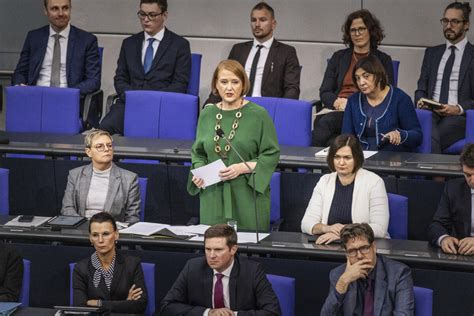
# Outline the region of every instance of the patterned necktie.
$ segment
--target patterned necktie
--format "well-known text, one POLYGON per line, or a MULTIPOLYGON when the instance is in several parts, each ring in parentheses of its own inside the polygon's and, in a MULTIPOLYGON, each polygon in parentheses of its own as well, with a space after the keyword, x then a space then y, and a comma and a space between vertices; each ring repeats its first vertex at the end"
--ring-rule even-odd
POLYGON ((365 291, 364 300, 364 309, 363 316, 373 316, 374 314, 374 295, 373 282, 375 281, 369 278, 367 280, 367 286, 365 291))
POLYGON ((53 35, 54 39, 53 58, 52 57, 51 73, 50 86, 53 87, 59 87, 60 85, 60 79, 61 57, 61 50, 60 41, 61 35, 57 33, 53 35))
POLYGON ((146 51, 144 61, 144 70, 145 74, 149 72, 151 68, 153 60, 153 42, 156 40, 153 38, 149 38, 148 41, 149 42, 146 51))
POLYGON ((214 286, 214 308, 224 308, 225 306, 224 301, 223 284, 222 279, 225 275, 218 273, 216 275, 217 280, 214 286))
POLYGON ((250 83, 250 87, 248 95, 251 96, 252 96, 253 93, 254 83, 256 75, 257 65, 259 61, 261 50, 263 46, 264 45, 257 45, 257 51, 255 55, 252 63, 251 68, 249 79, 250 83))
POLYGON ((447 104, 448 103, 449 93, 450 79, 454 63, 456 46, 451 46, 450 49, 451 49, 451 53, 446 63, 444 68, 442 80, 441 87, 439 102, 443 104, 447 104))

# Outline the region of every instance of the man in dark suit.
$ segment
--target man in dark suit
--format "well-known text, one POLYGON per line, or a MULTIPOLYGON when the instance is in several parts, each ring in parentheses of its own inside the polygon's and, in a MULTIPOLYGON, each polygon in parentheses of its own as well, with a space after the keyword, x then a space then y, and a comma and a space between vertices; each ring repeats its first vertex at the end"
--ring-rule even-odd
MULTIPOLYGON (((264 2, 260 2, 251 10, 250 22, 254 40, 234 45, 229 55, 228 59, 232 59, 238 61, 245 69, 251 83, 251 87, 248 96, 259 96, 298 99, 300 92, 300 76, 301 70, 295 48, 291 46, 284 44, 274 39, 273 32, 276 27, 276 22, 273 8, 264 2)), ((211 93, 205 104, 210 103, 216 103, 220 101, 220 97, 216 96, 211 93)))
POLYGON ((23 277, 23 264, 22 259, 15 249, 10 246, 0 242, 0 302, 18 302, 19 300, 23 277))
POLYGON ((442 108, 433 112, 432 147, 432 153, 440 153, 454 143, 465 137, 465 130, 466 120, 464 115, 466 110, 474 108, 474 46, 468 42, 466 35, 470 26, 469 17, 471 9, 469 3, 454 2, 448 5, 441 20, 445 37, 447 41, 445 44, 426 49, 417 88, 415 92, 415 102, 420 108, 425 106, 419 98, 429 98, 442 104, 442 108))
POLYGON ((413 282, 410 269, 405 265, 376 254, 376 248, 373 231, 367 223, 346 225, 341 231, 340 235, 346 253, 347 263, 332 270, 330 274, 330 288, 328 296, 321 311, 321 315, 414 315, 414 305, 413 282))
POLYGON ((188 261, 178 278, 163 300, 161 306, 161 315, 165 316, 184 315, 216 315, 233 316, 235 311, 240 315, 281 315, 279 303, 262 267, 259 263, 245 259, 235 255, 237 251, 237 235, 233 227, 223 224, 217 224, 206 230, 204 237, 205 252, 206 257, 195 258, 188 261))
POLYGON ((429 227, 429 237, 432 244, 440 246, 443 252, 453 254, 470 255, 474 255, 474 216, 473 212, 474 198, 474 144, 467 144, 460 155, 460 159, 465 179, 460 178, 447 181, 437 210, 429 227))
POLYGON ((164 25, 167 18, 167 0, 141 0, 138 16, 144 31, 127 38, 123 41, 118 61, 114 83, 119 100, 112 106, 111 110, 101 122, 100 128, 112 134, 123 134, 125 102, 125 92, 131 90, 154 90, 171 92, 186 93, 191 69, 191 57, 189 41, 167 29, 164 25))
MULTIPOLYGON (((12 77, 12 85, 31 85, 65 87, 80 89, 81 95, 92 93, 100 88, 101 76, 100 58, 96 36, 70 25, 71 0, 44 0, 44 11, 49 21, 50 25, 28 32, 17 66, 12 77)), ((97 119, 94 125, 99 125, 97 119)))

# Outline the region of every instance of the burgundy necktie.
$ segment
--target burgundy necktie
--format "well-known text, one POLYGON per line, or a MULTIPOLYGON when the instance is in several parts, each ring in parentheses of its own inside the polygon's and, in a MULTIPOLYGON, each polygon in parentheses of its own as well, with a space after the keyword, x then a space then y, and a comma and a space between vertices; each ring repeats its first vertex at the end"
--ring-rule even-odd
POLYGON ((214 308, 223 308, 225 307, 224 300, 223 286, 222 279, 224 276, 223 274, 217 273, 216 276, 217 279, 214 288, 214 308))
POLYGON ((371 279, 367 279, 367 286, 364 297, 364 310, 363 315, 366 316, 373 316, 374 314, 374 295, 373 282, 375 282, 371 279))

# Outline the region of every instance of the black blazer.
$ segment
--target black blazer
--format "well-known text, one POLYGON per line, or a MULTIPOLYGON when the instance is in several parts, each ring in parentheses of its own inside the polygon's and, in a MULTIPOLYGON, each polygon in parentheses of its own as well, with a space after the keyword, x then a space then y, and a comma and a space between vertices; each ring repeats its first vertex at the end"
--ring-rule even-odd
POLYGON ((449 235, 461 239, 466 237, 470 237, 471 229, 471 190, 464 178, 458 178, 447 181, 440 201, 436 212, 428 230, 428 233, 431 243, 436 246, 438 239, 443 235, 449 235))
POLYGON ((145 284, 144 277, 139 258, 122 255, 117 252, 113 277, 110 292, 108 290, 103 280, 99 283, 99 287, 95 288, 93 281, 93 277, 95 270, 92 264, 90 257, 83 260, 75 265, 73 276, 73 297, 75 306, 87 306, 87 300, 92 299, 101 299, 104 307, 115 313, 144 313, 147 305, 147 292, 145 284), (142 289, 143 293, 140 299, 135 301, 131 300, 126 300, 129 290, 133 284, 142 289))
MULTIPOLYGON (((234 258, 234 265, 230 277, 229 283, 230 309, 234 311, 238 311, 238 315, 242 316, 247 315, 280 315, 281 313, 278 300, 267 278, 263 268, 259 263, 242 258, 236 255, 234 258)), ((205 310, 212 307, 213 270, 208 265, 205 257, 199 257, 188 261, 172 287, 163 300, 161 306, 161 316, 191 315, 202 316, 205 310)))
MULTIPOLYGON (((297 55, 294 47, 274 40, 270 49, 264 68, 261 92, 262 96, 267 97, 274 97, 295 99, 299 99, 300 89, 300 81, 301 69, 297 55)), ((244 68, 253 44, 252 40, 247 42, 235 44, 232 48, 228 58, 239 62, 244 68)), ((217 103, 222 99, 218 96, 213 96, 212 91, 209 97, 205 104, 210 103, 217 103)))
MULTIPOLYGON (((441 59, 446 49, 446 44, 428 48, 426 48, 424 56, 420 76, 418 82, 417 90, 415 92, 415 105, 421 97, 432 99, 436 83, 438 70, 441 59)), ((460 71, 458 83, 458 102, 465 110, 474 108, 474 46, 468 42, 465 48, 460 67, 460 71)))
MULTIPOLYGON (((347 48, 335 52, 328 62, 327 66, 319 92, 321 101, 326 108, 334 109, 333 104, 336 99, 338 94, 342 88, 344 78, 349 68, 353 54, 353 48, 347 48)), ((376 49, 371 51, 370 54, 379 58, 384 67, 388 77, 389 83, 393 86, 394 77, 392 60, 389 55, 376 49)))
MULTIPOLYGON (((68 41, 68 45, 66 61, 66 74, 68 87, 80 89, 82 95, 94 92, 100 88, 101 80, 101 71, 99 51, 96 36, 90 33, 77 28, 71 25, 68 41)), ((30 31, 27 35, 20 57, 12 78, 12 85, 24 84, 29 85, 36 85, 38 80, 41 68, 46 52, 49 36, 49 25, 38 29, 30 31)))
POLYGON ((140 32, 127 38, 123 41, 117 65, 116 74, 114 78, 114 83, 117 94, 124 100, 124 92, 130 90, 154 90, 171 92, 186 93, 191 69, 191 55, 189 43, 186 39, 166 29, 165 28, 164 37, 160 43, 152 64, 151 70, 145 75, 142 60, 142 47, 144 39, 144 33, 140 32))
POLYGON ((15 249, 10 246, 0 242, 0 302, 19 302, 20 293, 22 285, 23 275, 23 264, 22 259, 15 249))

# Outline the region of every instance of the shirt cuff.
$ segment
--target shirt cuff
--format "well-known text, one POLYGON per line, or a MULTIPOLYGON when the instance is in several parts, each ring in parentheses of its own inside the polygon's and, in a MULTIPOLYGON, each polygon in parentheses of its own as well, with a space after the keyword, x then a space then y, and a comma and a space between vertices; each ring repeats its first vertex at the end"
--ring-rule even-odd
POLYGON ((464 114, 464 110, 462 106, 459 104, 455 105, 458 107, 460 111, 459 115, 463 115, 464 114))
POLYGON ((437 241, 438 246, 441 247, 441 243, 444 238, 450 236, 447 234, 440 236, 437 241))
POLYGON ((211 308, 208 308, 204 311, 203 316, 208 316, 210 309, 211 308))
POLYGON ((339 303, 342 303, 344 299, 347 292, 342 294, 340 293, 335 289, 334 290, 334 291, 336 298, 339 303))

